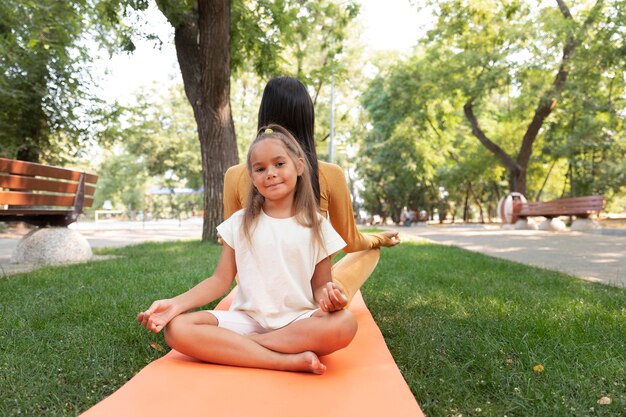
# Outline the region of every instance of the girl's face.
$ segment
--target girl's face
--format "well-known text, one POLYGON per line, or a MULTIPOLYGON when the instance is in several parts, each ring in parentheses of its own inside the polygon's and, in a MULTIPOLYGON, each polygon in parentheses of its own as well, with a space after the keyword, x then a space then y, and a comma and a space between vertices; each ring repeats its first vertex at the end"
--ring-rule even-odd
POLYGON ((302 174, 304 167, 304 160, 301 158, 295 161, 290 156, 284 144, 278 139, 269 138, 261 141, 254 145, 250 153, 251 175, 252 182, 262 196, 268 201, 276 203, 285 201, 291 203, 293 199, 298 176, 302 174))

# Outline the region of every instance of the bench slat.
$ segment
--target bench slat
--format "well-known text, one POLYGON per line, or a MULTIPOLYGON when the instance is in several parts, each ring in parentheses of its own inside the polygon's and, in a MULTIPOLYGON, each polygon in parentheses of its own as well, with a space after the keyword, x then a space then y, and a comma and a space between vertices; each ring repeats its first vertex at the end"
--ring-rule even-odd
MULTIPOLYGON (((0 158, 0 172, 5 172, 13 174, 48 177, 75 181, 79 181, 80 179, 81 172, 67 169, 39 164, 30 162, 14 160, 4 158, 0 158)), ((97 183, 98 176, 89 173, 85 173, 85 182, 94 184, 97 183)))
MULTIPOLYGON (((49 191, 61 193, 67 193, 76 194, 78 187, 78 183, 70 182, 64 182, 56 180, 51 180, 42 178, 38 178, 14 175, 0 175, 0 188, 4 188, 14 190, 45 191, 49 191)), ((91 185, 85 185, 85 195, 92 196, 95 194, 95 186, 91 185)))
POLYGON ((73 213, 71 209, 67 210, 57 210, 53 209, 49 210, 33 209, 8 209, 6 210, 0 210, 2 216, 15 216, 46 215, 65 215, 73 213))
MULTIPOLYGON (((22 192, 4 191, 0 191, 0 204, 3 204, 15 206, 60 206, 73 207, 75 198, 74 195, 65 196, 61 195, 41 194, 37 194, 22 192)), ((93 197, 85 197, 83 206, 89 207, 93 204, 93 197)), ((2 215, 2 210, 0 210, 0 215, 2 215)))

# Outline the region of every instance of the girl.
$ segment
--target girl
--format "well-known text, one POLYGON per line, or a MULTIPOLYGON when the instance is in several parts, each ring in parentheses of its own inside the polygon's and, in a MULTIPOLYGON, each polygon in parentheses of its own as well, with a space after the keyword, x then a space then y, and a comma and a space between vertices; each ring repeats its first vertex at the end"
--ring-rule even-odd
POLYGON ((347 298, 332 281, 330 255, 344 247, 345 243, 326 219, 320 215, 311 183, 310 168, 301 147, 287 130, 275 124, 260 130, 247 155, 247 166, 252 185, 246 208, 235 213, 217 228, 224 242, 222 253, 214 274, 190 290, 172 299, 154 301, 148 310, 137 315, 137 320, 149 330, 157 332, 166 327, 165 340, 170 347, 202 361, 230 365, 292 371, 305 371, 321 374, 327 369, 318 358, 347 346, 357 331, 356 318, 346 309, 347 298), (229 289, 237 275, 238 291, 229 311, 203 311, 181 314, 217 299, 229 289))
MULTIPOLYGON (((350 193, 343 170, 338 166, 317 159, 314 135, 315 116, 313 103, 305 86, 298 80, 292 77, 278 77, 270 80, 264 90, 258 114, 258 128, 273 123, 279 124, 293 133, 304 150, 311 167, 312 184, 319 209, 325 217, 328 217, 333 227, 346 242, 346 246, 342 250, 348 254, 333 265, 332 274, 333 280, 346 294, 350 300, 371 274, 379 260, 381 247, 396 246, 400 242, 397 231, 386 231, 376 234, 363 234, 359 231, 355 222, 350 193)), ((224 181, 224 219, 228 218, 235 212, 245 206, 250 188, 250 178, 245 164, 239 164, 228 169, 224 181)))

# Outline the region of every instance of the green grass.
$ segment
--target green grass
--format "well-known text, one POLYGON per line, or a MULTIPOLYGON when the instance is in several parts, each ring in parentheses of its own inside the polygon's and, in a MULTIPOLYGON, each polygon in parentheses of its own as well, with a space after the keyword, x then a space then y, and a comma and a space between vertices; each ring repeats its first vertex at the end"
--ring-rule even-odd
MULTIPOLYGON (((427 416, 626 416, 626 290, 591 284, 557 273, 488 257, 455 248, 428 244, 405 243, 393 249, 384 249, 379 265, 362 292, 407 382, 427 416), (612 398, 611 405, 598 405, 597 400, 604 396, 612 398), (544 365, 544 372, 533 372, 536 364, 544 365)), ((150 345, 165 346, 161 335, 150 334, 133 321, 137 311, 148 306, 152 300, 181 293, 209 274, 217 261, 220 247, 193 242, 149 244, 99 252, 118 256, 112 260, 39 270, 31 273, 0 279, 0 415, 76 415, 114 391, 150 361, 165 354, 150 345)))

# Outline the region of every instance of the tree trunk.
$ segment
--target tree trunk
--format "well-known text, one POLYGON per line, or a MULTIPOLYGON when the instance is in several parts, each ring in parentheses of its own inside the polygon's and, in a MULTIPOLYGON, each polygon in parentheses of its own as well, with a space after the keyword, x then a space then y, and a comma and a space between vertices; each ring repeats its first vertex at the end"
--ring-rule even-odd
POLYGON ((469 191, 470 191, 479 210, 480 220, 481 224, 485 224, 484 217, 484 213, 481 202, 473 189, 471 182, 469 184, 469 191))
POLYGON ((541 187, 538 192, 535 198, 535 201, 539 201, 541 197, 541 195, 547 183, 551 173, 553 169, 557 162, 556 158, 551 165, 549 170, 543 182, 541 187))
POLYGON ((525 195, 526 191, 526 168, 520 166, 516 164, 513 169, 509 169, 509 188, 511 191, 518 192, 525 195))
POLYGON ((230 2, 226 0, 213 0, 211 1, 199 1, 197 13, 189 12, 175 29, 175 43, 186 94, 193 109, 198 131, 202 161, 202 172, 204 188, 204 211, 202 241, 210 241, 216 238, 216 227, 223 219, 223 180, 226 169, 238 162, 236 140, 230 102, 230 2))
POLYGON ((469 188, 471 183, 469 183, 466 189, 465 200, 464 198, 463 218, 463 222, 467 223, 469 219, 469 193, 470 195, 469 188))

